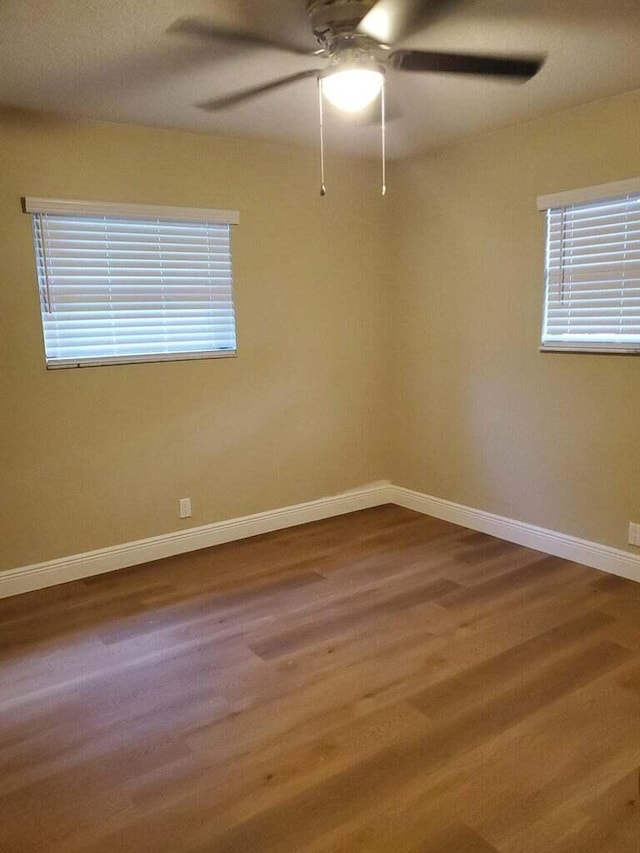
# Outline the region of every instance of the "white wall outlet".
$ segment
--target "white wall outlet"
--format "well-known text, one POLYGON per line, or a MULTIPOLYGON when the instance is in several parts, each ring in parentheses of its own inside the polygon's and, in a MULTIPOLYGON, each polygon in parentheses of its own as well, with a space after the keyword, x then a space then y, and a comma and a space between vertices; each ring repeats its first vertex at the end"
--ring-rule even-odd
POLYGON ((192 516, 191 498, 189 497, 179 499, 179 518, 188 518, 192 516))
POLYGON ((629 543, 636 546, 640 546, 640 523, 629 523, 629 530, 628 539, 629 543))

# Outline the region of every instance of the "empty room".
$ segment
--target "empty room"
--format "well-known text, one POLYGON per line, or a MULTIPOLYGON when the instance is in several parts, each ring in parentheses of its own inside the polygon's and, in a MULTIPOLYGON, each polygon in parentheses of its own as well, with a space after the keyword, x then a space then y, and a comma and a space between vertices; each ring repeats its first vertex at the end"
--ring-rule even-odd
POLYGON ((639 853, 640 827, 640 7, 636 0, 120 0, 112 2, 5 0, 0 9, 0 852, 9 853, 639 853))

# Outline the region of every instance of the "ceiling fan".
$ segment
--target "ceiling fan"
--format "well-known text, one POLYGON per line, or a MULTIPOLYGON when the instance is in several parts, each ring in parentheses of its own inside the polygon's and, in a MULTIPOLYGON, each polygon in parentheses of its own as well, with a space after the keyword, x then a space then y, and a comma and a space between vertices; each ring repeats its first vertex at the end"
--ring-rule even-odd
MULTIPOLYGON (((541 70, 543 57, 483 55, 396 48, 391 44, 406 35, 404 31, 416 18, 419 12, 451 4, 454 0, 380 0, 306 0, 306 9, 317 48, 311 49, 289 41, 285 36, 275 39, 232 29, 198 18, 182 18, 172 25, 171 31, 265 48, 272 48, 300 55, 313 56, 326 60, 324 67, 305 70, 197 104, 204 111, 217 111, 230 108, 251 99, 309 78, 316 78, 318 85, 321 135, 321 163, 323 172, 323 138, 322 97, 326 98, 338 109, 348 113, 356 113, 371 104, 380 95, 383 157, 383 194, 384 188, 385 108, 384 85, 385 71, 447 73, 492 77, 524 82, 541 70)), ((321 192, 324 196, 324 175, 321 192)))

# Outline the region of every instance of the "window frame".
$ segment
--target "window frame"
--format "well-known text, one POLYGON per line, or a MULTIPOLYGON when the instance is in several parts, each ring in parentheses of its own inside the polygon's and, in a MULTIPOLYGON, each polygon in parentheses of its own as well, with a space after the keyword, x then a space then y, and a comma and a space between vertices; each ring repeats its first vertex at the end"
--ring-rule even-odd
MULTIPOLYGON (((188 207, 54 199, 27 196, 22 199, 23 212, 29 214, 32 221, 34 251, 39 294, 39 308, 46 368, 49 370, 106 366, 110 365, 195 360, 217 358, 233 358, 237 356, 237 330, 232 255, 232 226, 239 224, 239 211, 188 207), (37 243, 37 220, 44 215, 65 216, 79 219, 86 218, 110 218, 133 222, 137 220, 149 222, 188 223, 205 225, 228 225, 229 287, 230 314, 232 323, 234 348, 164 352, 135 353, 111 355, 93 355, 65 358, 54 358, 48 355, 45 337, 43 283, 41 265, 41 250, 37 243)), ((45 278, 44 289, 49 289, 45 278)), ((158 275, 159 290, 161 279, 158 275)))
POLYGON ((596 331, 592 340, 554 340, 545 335, 547 329, 549 301, 549 259, 550 219, 553 212, 571 210, 574 206, 607 204, 628 199, 637 199, 640 204, 640 177, 557 193, 539 196, 536 201, 538 210, 545 213, 545 263, 540 352, 605 354, 614 355, 640 355, 640 332, 637 341, 630 342, 605 340, 604 335, 598 340, 596 331))

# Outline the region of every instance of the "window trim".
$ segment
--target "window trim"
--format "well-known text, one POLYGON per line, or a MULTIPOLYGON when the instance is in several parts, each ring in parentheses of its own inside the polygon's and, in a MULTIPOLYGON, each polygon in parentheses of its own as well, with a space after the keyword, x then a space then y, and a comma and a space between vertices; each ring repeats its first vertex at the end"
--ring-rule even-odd
MULTIPOLYGON (((40 215, 67 216, 81 218, 85 216, 110 217, 131 220, 162 220, 178 222, 190 222, 232 226, 240 223, 239 211, 202 208, 192 208, 173 206, 84 201, 26 196, 21 200, 23 212, 31 215, 32 222, 40 215)), ((45 363, 47 370, 104 366, 120 364, 151 363, 170 361, 186 361, 216 358, 237 358, 237 341, 234 349, 209 350, 161 353, 97 356, 82 358, 61 358, 51 359, 47 357, 45 345, 45 363)), ((40 301, 40 319, 43 324, 42 295, 40 301)), ((38 258, 38 247, 34 244, 34 250, 38 258)), ((233 279, 231 296, 233 305, 233 279)), ((236 314, 235 305, 231 311, 236 314)), ((42 327, 44 345, 44 324, 42 327)))
POLYGON ((613 200, 629 194, 640 193, 640 177, 573 190, 538 196, 537 205, 539 211, 545 211, 549 209, 563 207, 573 204, 577 204, 607 200, 613 200))
MULTIPOLYGON (((545 213, 547 220, 545 224, 545 252, 546 254, 549 233, 548 216, 550 210, 557 210, 576 205, 612 201, 616 201, 630 195, 640 196, 640 177, 538 196, 536 201, 538 210, 545 213)), ((640 355, 640 342, 631 346, 615 342, 608 343, 595 341, 591 343, 569 342, 565 343, 541 340, 539 352, 601 354, 610 355, 640 355)), ((544 335, 546 320, 547 298, 547 262, 545 257, 545 285, 543 299, 542 335, 544 335)))
POLYGON ((93 215, 143 219, 154 218, 184 221, 206 221, 221 224, 238 225, 240 220, 239 212, 235 210, 226 210, 172 206, 85 201, 34 197, 26 196, 23 200, 23 212, 58 215, 92 216, 93 215))

